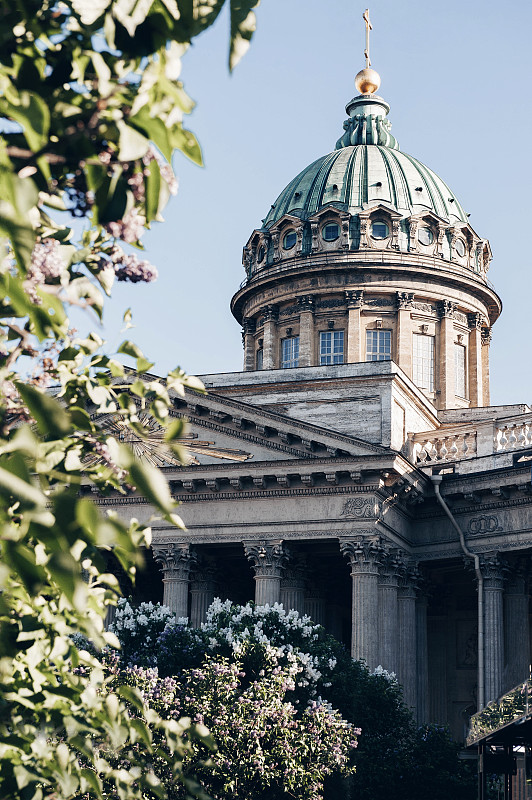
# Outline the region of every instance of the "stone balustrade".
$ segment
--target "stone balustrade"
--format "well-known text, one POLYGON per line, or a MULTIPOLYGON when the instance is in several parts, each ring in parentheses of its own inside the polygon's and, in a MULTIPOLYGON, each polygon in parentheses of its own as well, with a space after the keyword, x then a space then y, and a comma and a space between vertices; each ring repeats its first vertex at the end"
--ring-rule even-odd
POLYGON ((501 452, 509 452, 532 447, 532 412, 512 417, 479 421, 465 425, 446 425, 436 430, 409 434, 409 455, 414 464, 421 466, 432 466, 447 462, 454 462, 459 460, 492 455, 501 452))

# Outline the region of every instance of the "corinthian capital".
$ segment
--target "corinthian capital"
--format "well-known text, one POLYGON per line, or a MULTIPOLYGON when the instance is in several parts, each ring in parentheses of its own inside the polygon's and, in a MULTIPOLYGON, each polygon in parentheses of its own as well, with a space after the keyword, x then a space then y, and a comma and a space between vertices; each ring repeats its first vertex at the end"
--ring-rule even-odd
POLYGON ((160 566, 164 575, 164 579, 181 580, 188 580, 192 563, 192 558, 189 544, 170 543, 162 545, 152 545, 153 554, 156 561, 160 566))
POLYGON ((250 562, 254 570, 256 577, 279 577, 283 568, 288 562, 289 555, 284 549, 282 540, 270 541, 264 541, 253 543, 243 543, 246 556, 250 562))
POLYGON ((349 561, 352 575, 359 574, 378 574, 384 554, 381 538, 377 535, 368 535, 349 540, 340 541, 340 551, 349 561))
POLYGON ((480 569, 484 579, 484 588, 490 590, 502 590, 508 573, 508 565, 506 561, 499 552, 493 551, 480 556, 480 569))

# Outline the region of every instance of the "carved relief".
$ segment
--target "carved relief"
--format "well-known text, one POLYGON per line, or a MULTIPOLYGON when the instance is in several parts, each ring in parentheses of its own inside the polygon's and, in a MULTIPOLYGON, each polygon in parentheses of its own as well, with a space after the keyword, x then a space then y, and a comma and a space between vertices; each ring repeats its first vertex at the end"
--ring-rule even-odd
POLYGON ((473 536, 497 532, 503 530, 499 523, 497 516, 493 515, 480 515, 482 516, 475 517, 469 520, 468 529, 469 534, 473 536))
POLYGON ((345 295, 347 303, 348 308, 360 308, 362 305, 364 292, 361 290, 346 290, 345 295))
POLYGON ((155 561, 161 566, 164 575, 164 579, 181 580, 185 581, 188 580, 192 564, 192 557, 189 544, 185 544, 171 543, 163 545, 158 545, 154 543, 152 549, 155 561))
POLYGON ((341 516, 345 517, 366 518, 376 518, 377 505, 374 498, 362 498, 351 498, 344 503, 341 516))
POLYGON ((411 309, 413 305, 414 294, 409 292, 396 292, 396 304, 398 309, 411 309))
POLYGON ((437 310, 440 318, 450 317, 451 319, 454 315, 456 305, 454 302, 447 300, 442 300, 437 302, 437 310))
POLYGON ((251 564, 257 577, 279 577, 281 573, 282 568, 288 564, 289 558, 288 552, 284 549, 282 540, 274 541, 268 541, 262 540, 252 544, 245 542, 243 544, 246 556, 248 560, 251 564))

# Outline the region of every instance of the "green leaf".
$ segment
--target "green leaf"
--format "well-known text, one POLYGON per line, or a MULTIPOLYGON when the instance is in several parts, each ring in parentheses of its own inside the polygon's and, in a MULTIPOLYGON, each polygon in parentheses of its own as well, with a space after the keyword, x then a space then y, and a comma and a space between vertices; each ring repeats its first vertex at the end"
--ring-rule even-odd
POLYGON ((229 68, 231 72, 249 48, 251 39, 256 29, 256 17, 252 9, 259 5, 260 0, 231 0, 230 5, 230 39, 229 68))
POLYGON ((117 352, 122 354, 127 355, 135 359, 143 357, 143 353, 137 345, 129 340, 124 340, 120 345, 117 352))
POLYGON ((148 166, 149 174, 145 176, 145 216, 148 223, 157 218, 160 202, 161 180, 161 174, 159 166, 155 159, 148 166))
POLYGON ((44 507, 47 502, 45 495, 36 487, 4 468, 0 466, 0 492, 6 493, 31 506, 36 507, 44 507))
POLYGON ((15 385, 23 400, 37 424, 38 429, 41 435, 49 435, 55 438, 61 438, 67 435, 71 432, 71 421, 68 414, 60 403, 49 395, 40 391, 33 386, 17 382, 15 385))
POLYGON ((204 166, 201 148, 194 134, 179 125, 174 128, 171 139, 173 147, 178 149, 193 162, 200 166, 204 166))
POLYGON ((113 13, 115 17, 125 28, 131 37, 133 37, 138 26, 144 22, 153 4, 153 0, 116 0, 113 4, 113 13))
POLYGON ((120 161, 126 162, 135 161, 142 158, 146 153, 149 147, 150 142, 144 135, 121 119, 117 124, 119 135, 119 152, 118 157, 120 161))
POLYGON ((186 425, 185 421, 182 419, 174 419, 166 428, 164 435, 164 442, 172 442, 178 439, 182 438, 186 425))
POLYGON ((143 495, 158 509, 165 514, 171 514, 175 508, 175 504, 171 497, 168 485, 164 477, 160 471, 146 462, 134 461, 130 464, 129 470, 132 482, 143 495))

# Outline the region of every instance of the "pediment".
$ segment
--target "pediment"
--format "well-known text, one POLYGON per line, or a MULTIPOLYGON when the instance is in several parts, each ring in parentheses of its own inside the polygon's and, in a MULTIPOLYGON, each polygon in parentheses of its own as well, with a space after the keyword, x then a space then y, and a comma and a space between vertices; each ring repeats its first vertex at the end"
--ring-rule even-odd
MULTIPOLYGON (((236 464, 246 462, 258 462, 354 456, 375 455, 389 452, 386 448, 257 407, 211 393, 204 395, 186 388, 184 398, 170 391, 174 404, 169 416, 188 420, 186 435, 179 443, 185 457, 185 468, 191 468, 219 464, 236 464)), ((139 459, 145 460, 159 467, 181 468, 181 462, 164 441, 164 430, 148 412, 139 409, 140 426, 144 429, 138 433, 127 428, 117 413, 100 414, 93 419, 111 436, 130 445, 139 459)))

